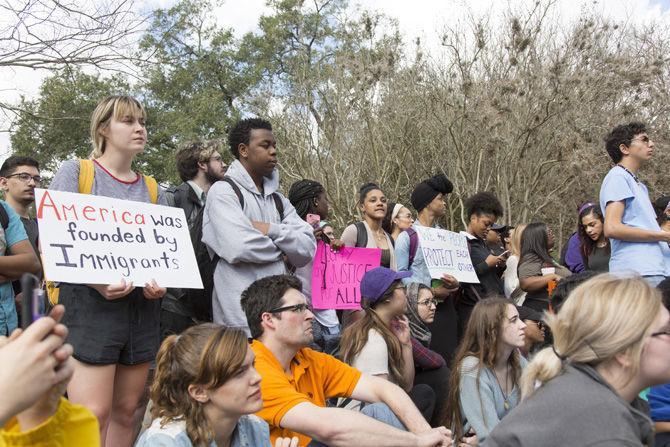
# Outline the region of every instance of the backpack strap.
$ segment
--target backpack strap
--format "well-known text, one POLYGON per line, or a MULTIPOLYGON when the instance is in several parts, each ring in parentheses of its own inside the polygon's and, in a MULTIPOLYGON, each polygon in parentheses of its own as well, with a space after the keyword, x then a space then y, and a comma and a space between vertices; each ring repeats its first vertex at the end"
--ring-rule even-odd
POLYGON ((239 188, 239 187, 233 179, 228 176, 224 176, 222 180, 229 184, 232 188, 239 200, 241 208, 244 209, 244 198, 239 188))
POLYGON ((157 204, 158 198, 158 185, 156 180, 151 176, 147 175, 143 175, 145 183, 147 187, 151 202, 154 204, 157 204))
MULTIPOLYGON (((79 171, 78 190, 80 194, 91 194, 93 186, 95 171, 93 160, 87 159, 80 159, 79 162, 80 167, 79 171)), ((158 185, 156 181, 153 177, 147 175, 143 175, 145 183, 147 187, 150 199, 153 204, 156 204, 158 200, 158 185)))
POLYGON ((414 261, 418 246, 419 241, 417 232, 411 227, 405 230, 409 237, 409 251, 408 264, 408 268, 412 266, 414 261))
POLYGON ((274 200, 276 208, 280 216, 280 221, 283 222, 284 218, 284 205, 282 200, 278 193, 274 192, 276 193, 272 193, 272 196, 274 200))
POLYGON ((9 225, 9 215, 5 207, 0 205, 0 224, 3 230, 7 229, 9 225))
POLYGON ((78 188, 79 193, 84 194, 91 194, 93 186, 95 172, 93 160, 87 159, 79 159, 79 163, 80 167, 79 171, 78 188))
POLYGON ((363 221, 359 221, 354 224, 357 230, 356 242, 355 247, 367 247, 368 238, 367 230, 363 221))

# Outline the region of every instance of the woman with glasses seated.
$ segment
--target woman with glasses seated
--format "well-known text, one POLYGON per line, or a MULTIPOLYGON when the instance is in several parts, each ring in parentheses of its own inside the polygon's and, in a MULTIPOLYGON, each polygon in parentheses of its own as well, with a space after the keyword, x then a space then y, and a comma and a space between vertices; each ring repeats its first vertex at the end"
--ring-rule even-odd
MULTIPOLYGON (((384 267, 377 267, 365 273, 360 284, 362 317, 344 330, 340 344, 340 351, 343 361, 351 365, 364 373, 381 377, 398 385, 408 393, 428 422, 432 419, 435 402, 435 394, 429 386, 421 384, 414 386, 415 371, 411 335, 408 319, 405 315, 407 308, 407 300, 401 279, 411 276, 411 272, 397 272, 384 267)), ((344 405, 351 409, 361 409, 363 404, 357 401, 351 401, 344 405)))
POLYGON ((414 384, 426 384, 432 388, 436 396, 433 420, 429 422, 434 426, 439 425, 443 405, 446 401, 450 371, 442 355, 430 349, 430 344, 432 337, 431 332, 427 325, 433 323, 437 304, 432 289, 424 284, 413 282, 406 285, 407 309, 406 314, 410 329, 415 372, 414 384))
POLYGON ((549 314, 545 320, 553 335, 554 345, 537 353, 526 369, 521 382, 523 402, 489 434, 486 447, 541 446, 545 447, 580 446, 654 446, 654 432, 647 405, 638 395, 644 389, 652 385, 670 382, 670 314, 662 304, 660 293, 641 278, 624 278, 603 274, 595 277, 578 286, 570 295, 557 314, 549 314))

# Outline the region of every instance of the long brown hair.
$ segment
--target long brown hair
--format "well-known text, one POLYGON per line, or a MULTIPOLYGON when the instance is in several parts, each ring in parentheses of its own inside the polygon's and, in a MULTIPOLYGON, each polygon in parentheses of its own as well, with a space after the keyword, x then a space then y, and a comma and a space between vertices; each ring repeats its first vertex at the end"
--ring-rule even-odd
POLYGON ((186 329, 181 335, 172 335, 164 340, 157 355, 155 376, 151 389, 151 398, 153 402, 151 413, 153 418, 161 418, 161 427, 174 421, 185 420, 187 434, 194 446, 209 445, 213 439, 213 433, 205 415, 203 406, 189 395, 188 388, 190 384, 198 384, 210 389, 218 388, 236 373, 243 363, 247 352, 248 341, 245 332, 213 324, 203 324, 186 329))
POLYGON ((402 371, 405 367, 400 343, 398 339, 388 326, 382 321, 375 311, 375 307, 380 303, 391 299, 396 289, 402 283, 399 281, 394 281, 384 293, 381 298, 375 302, 371 302, 363 298, 361 304, 364 313, 363 317, 350 325, 343 331, 340 343, 340 352, 343 361, 349 364, 352 364, 367 342, 370 330, 375 330, 380 333, 386 344, 388 351, 388 360, 389 379, 393 382, 402 386, 404 385, 402 371))
MULTIPOLYGON (((460 409, 460 383, 462 363, 466 357, 471 356, 478 358, 477 382, 479 381, 482 368, 486 367, 493 370, 498 359, 498 346, 500 342, 506 317, 507 307, 512 304, 509 300, 501 298, 489 298, 480 301, 475 305, 467 325, 462 341, 457 350, 451 373, 449 390, 443 425, 452 430, 456 439, 460 439, 463 434, 463 420, 460 409)), ((519 383, 521 372, 519 354, 515 349, 507 360, 513 372, 512 377, 514 388, 519 383)), ((479 396, 481 405, 482 405, 481 396, 479 396)))

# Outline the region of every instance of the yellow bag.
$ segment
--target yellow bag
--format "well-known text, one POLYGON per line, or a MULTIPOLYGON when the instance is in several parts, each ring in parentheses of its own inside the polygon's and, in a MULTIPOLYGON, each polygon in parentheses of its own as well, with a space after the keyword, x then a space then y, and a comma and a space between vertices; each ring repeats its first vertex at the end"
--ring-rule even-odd
MULTIPOLYGON (((89 159, 80 159, 79 162, 80 167, 79 171, 78 188, 78 192, 81 194, 91 194, 95 175, 95 169, 93 160, 89 159)), ((156 181, 153 177, 147 175, 143 175, 152 204, 156 204, 158 200, 158 185, 156 181)), ((51 305, 55 305, 58 303, 59 293, 59 289, 53 281, 46 281, 46 288, 49 301, 51 305)))

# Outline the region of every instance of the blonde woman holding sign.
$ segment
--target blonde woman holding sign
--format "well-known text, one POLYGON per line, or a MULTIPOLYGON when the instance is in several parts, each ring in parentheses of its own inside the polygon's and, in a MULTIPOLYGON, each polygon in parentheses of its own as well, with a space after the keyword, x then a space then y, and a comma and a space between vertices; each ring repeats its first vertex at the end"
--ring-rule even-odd
MULTIPOLYGON (((86 406, 94 412, 100 423, 102 446, 129 446, 133 443, 134 413, 143 393, 150 363, 154 358, 159 345, 159 325, 160 299, 167 291, 153 281, 139 286, 122 280, 117 284, 60 284, 59 300, 67 309, 63 322, 70 330, 68 340, 74 347, 75 374, 67 389, 70 401, 86 406)), ((79 193, 85 193, 142 202, 164 203, 164 198, 154 179, 133 171, 131 167, 135 156, 143 151, 147 140, 145 123, 146 113, 142 105, 134 98, 127 96, 112 96, 102 100, 93 112, 91 120, 91 137, 93 148, 91 160, 72 160, 64 162, 53 179, 50 189, 79 193)))

